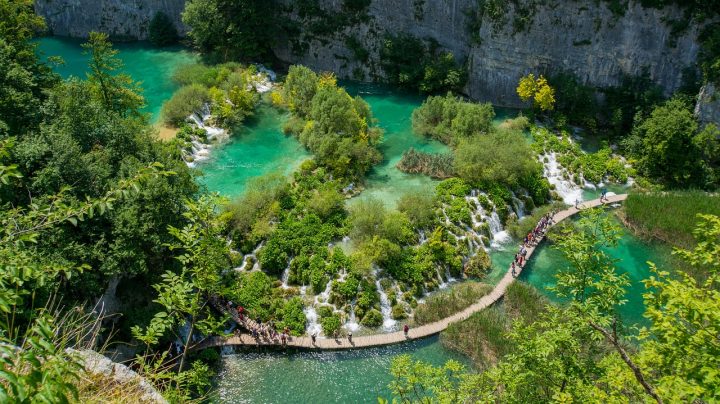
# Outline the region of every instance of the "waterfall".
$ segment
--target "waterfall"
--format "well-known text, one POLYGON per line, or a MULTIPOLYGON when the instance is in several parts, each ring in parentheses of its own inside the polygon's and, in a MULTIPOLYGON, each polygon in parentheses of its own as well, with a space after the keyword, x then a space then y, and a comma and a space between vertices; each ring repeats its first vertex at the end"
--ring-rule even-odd
POLYGON ((357 322, 355 313, 355 309, 356 301, 351 302, 351 307, 349 317, 344 326, 348 331, 352 332, 356 332, 360 328, 360 324, 357 322))
POLYGON ((383 329, 387 331, 392 331, 396 325, 396 321, 392 317, 392 308, 389 300, 387 295, 384 290, 378 277, 377 277, 379 270, 376 269, 374 272, 376 278, 376 282, 375 282, 377 290, 380 296, 380 305, 381 311, 383 318, 383 329))
POLYGON ((509 234, 504 230, 499 216, 494 209, 492 213, 488 218, 488 222, 493 238, 491 245, 494 248, 499 248, 503 243, 507 242, 510 238, 509 234))
POLYGON ((525 211, 525 203, 513 193, 512 199, 513 207, 518 219, 520 219, 524 217, 526 212, 525 211))
POLYGON ((582 189, 576 184, 569 179, 565 179, 563 176, 564 170, 557 161, 557 157, 555 152, 551 152, 540 156, 540 160, 543 164, 544 168, 544 175, 552 185, 554 185, 556 191, 562 198, 565 203, 571 205, 575 204, 576 200, 582 201, 582 189))
POLYGON ((319 334, 322 330, 321 326, 318 322, 318 315, 314 307, 306 307, 303 311, 306 317, 306 333, 309 335, 315 334, 319 334))
POLYGON ((288 283, 290 271, 290 268, 292 260, 289 260, 287 265, 281 277, 282 283, 281 287, 284 289, 288 289, 289 287, 288 283))
POLYGON ((246 267, 250 259, 253 259, 253 265, 250 271, 254 271, 259 270, 259 263, 257 258, 257 254, 262 247, 263 247, 264 241, 259 243, 257 247, 250 253, 244 256, 240 266, 233 269, 236 271, 244 271, 248 270, 246 267))
POLYGON ((441 289, 443 289, 447 287, 448 286, 447 284, 444 280, 440 272, 439 268, 436 267, 436 273, 438 277, 439 282, 438 287, 441 289))

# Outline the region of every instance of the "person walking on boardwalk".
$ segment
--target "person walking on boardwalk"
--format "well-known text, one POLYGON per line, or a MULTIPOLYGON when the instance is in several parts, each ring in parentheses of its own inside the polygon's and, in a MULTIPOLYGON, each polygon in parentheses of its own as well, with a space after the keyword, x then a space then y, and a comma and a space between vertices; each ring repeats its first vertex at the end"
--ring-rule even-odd
POLYGON ((514 277, 516 277, 516 267, 515 262, 512 262, 511 267, 511 275, 514 277))
POLYGON ((317 334, 315 333, 311 334, 311 336, 312 344, 315 345, 316 341, 317 334))
POLYGON ((352 332, 348 332, 348 340, 352 345, 352 332))
POLYGON ((406 324, 405 324, 403 329, 405 337, 408 337, 409 330, 409 326, 406 324))

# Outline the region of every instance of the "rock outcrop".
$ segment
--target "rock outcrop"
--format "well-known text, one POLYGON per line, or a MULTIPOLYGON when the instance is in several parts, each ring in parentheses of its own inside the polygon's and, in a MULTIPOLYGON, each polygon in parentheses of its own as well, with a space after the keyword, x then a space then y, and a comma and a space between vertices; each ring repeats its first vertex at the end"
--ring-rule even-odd
POLYGON ((105 378, 116 384, 123 386, 127 389, 127 396, 132 396, 132 400, 138 400, 144 403, 148 403, 167 404, 168 402, 155 388, 151 383, 123 364, 116 363, 104 356, 94 351, 86 349, 80 350, 68 349, 69 352, 75 355, 81 360, 85 372, 93 376, 105 378))
POLYGON ((181 35, 186 32, 186 27, 182 24, 180 16, 184 8, 185 0, 35 0, 35 9, 37 13, 45 18, 48 27, 54 35, 84 38, 92 31, 98 31, 108 33, 113 39, 128 40, 144 40, 148 38, 148 29, 150 21, 158 11, 165 13, 174 24, 176 28, 181 35))
MULTIPOLYGON (((583 0, 572 1, 548 0, 541 2, 516 2, 521 5, 536 4, 529 9, 515 10, 514 2, 505 2, 506 9, 498 19, 485 15, 477 19, 478 0, 372 0, 367 10, 368 20, 331 35, 309 40, 305 51, 300 55, 293 51, 289 40, 279 40, 275 48, 276 56, 289 63, 302 63, 314 69, 333 71, 341 77, 369 80, 383 75, 379 65, 379 49, 386 34, 407 33, 419 38, 433 38, 441 47, 453 52, 459 59, 467 62, 469 79, 464 92, 475 99, 489 101, 499 105, 519 106, 514 89, 519 78, 528 72, 555 73, 565 70, 574 74, 584 83, 601 87, 618 84, 624 75, 634 76, 646 73, 669 94, 681 85, 683 70, 695 62, 699 47, 696 41, 698 26, 692 25, 680 35, 673 35, 669 22, 682 19, 683 10, 673 6, 661 9, 643 8, 637 0, 631 0, 623 15, 610 11, 607 1, 583 0), (350 36, 369 52, 369 61, 357 61, 348 44, 350 36), (525 16, 522 25, 515 24, 515 14, 525 16)), ((45 17, 51 30, 57 35, 84 36, 91 30, 103 30, 116 37, 147 38, 147 24, 156 11, 163 11, 173 19, 181 32, 185 32, 180 19, 185 0, 37 0, 36 5, 37 12, 45 17)), ((340 0, 318 0, 324 9, 339 11, 345 2, 340 0)), ((276 0, 290 5, 294 0, 276 0)))
POLYGON ((714 84, 709 83, 701 88, 696 105, 695 114, 699 121, 703 124, 714 123, 720 127, 720 93, 718 93, 714 84))

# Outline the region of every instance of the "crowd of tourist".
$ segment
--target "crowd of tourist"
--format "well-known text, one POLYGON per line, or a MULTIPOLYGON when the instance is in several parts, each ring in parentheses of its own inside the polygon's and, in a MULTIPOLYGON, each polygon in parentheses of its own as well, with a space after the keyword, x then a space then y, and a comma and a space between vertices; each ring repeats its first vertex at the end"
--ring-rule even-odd
POLYGON ((528 252, 528 248, 537 246, 537 245, 542 239, 547 231, 554 223, 554 219, 555 212, 553 211, 544 215, 539 221, 535 228, 528 233, 525 237, 517 252, 511 265, 511 273, 513 277, 517 277, 518 269, 524 267, 527 261, 526 260, 528 252))

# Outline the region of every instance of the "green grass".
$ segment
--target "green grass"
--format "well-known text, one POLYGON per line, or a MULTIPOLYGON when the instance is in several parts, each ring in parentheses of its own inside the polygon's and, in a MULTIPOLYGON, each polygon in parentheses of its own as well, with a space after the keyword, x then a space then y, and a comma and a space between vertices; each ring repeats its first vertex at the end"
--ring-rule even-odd
POLYGON ((523 282, 515 282, 508 287, 502 304, 494 306, 474 314, 464 321, 451 324, 441 335, 441 342, 445 347, 459 352, 470 358, 476 370, 485 369, 493 365, 503 356, 511 352, 513 347, 507 343, 505 336, 513 321, 520 319, 529 322, 535 320, 543 312, 548 300, 533 287, 523 282))
POLYGON ((426 324, 443 319, 460 311, 475 303, 478 300, 492 291, 493 286, 486 284, 473 281, 468 281, 456 284, 446 290, 441 291, 427 298, 425 302, 417 306, 414 315, 414 324, 419 325, 426 324))
POLYGON ((625 203, 624 216, 625 221, 635 232, 644 237, 658 239, 677 247, 690 248, 695 245, 692 233, 696 226, 698 214, 707 214, 720 215, 720 196, 698 191, 683 191, 681 192, 666 192, 635 194, 631 194, 625 203))

